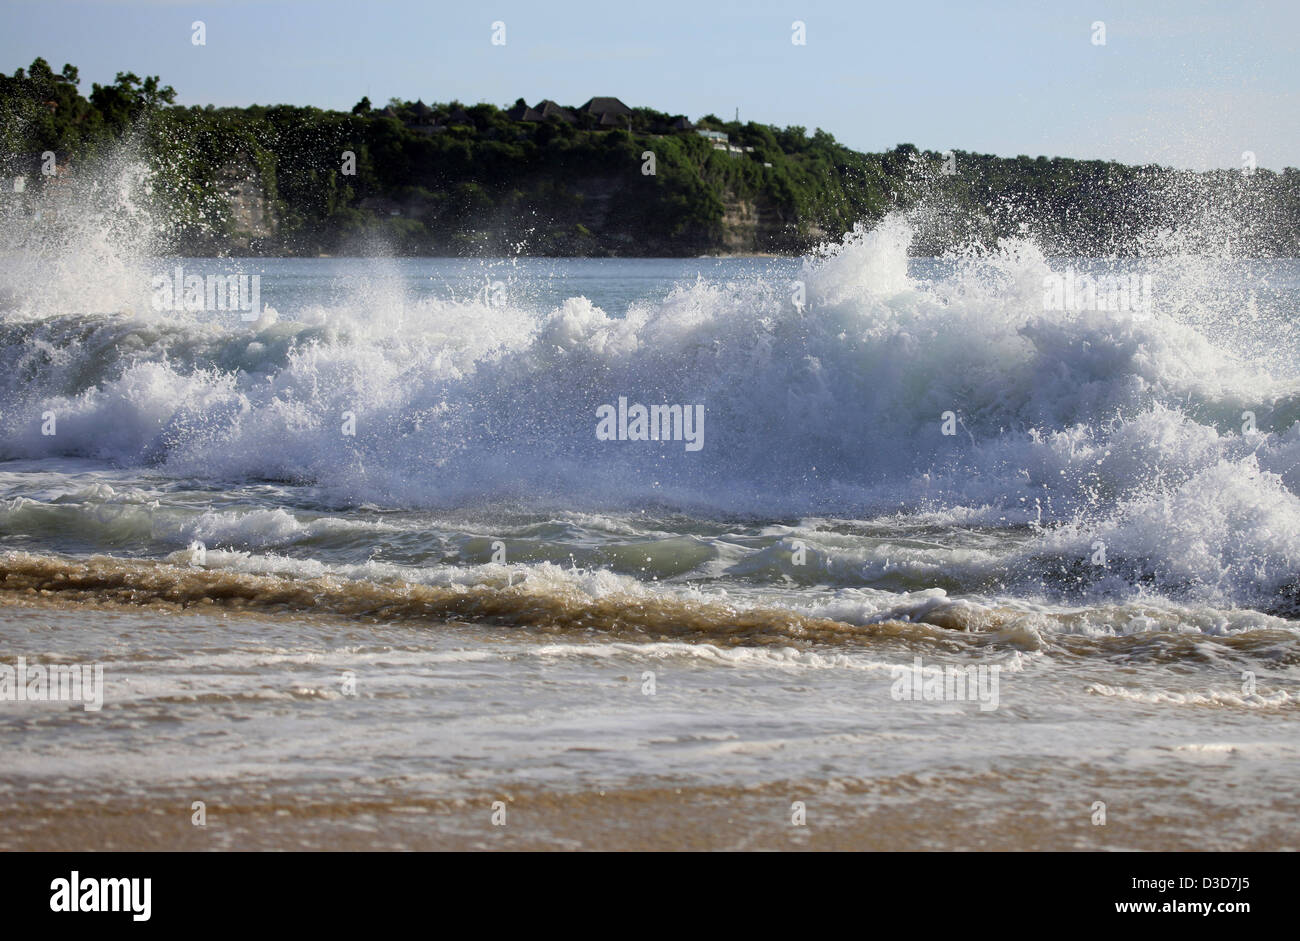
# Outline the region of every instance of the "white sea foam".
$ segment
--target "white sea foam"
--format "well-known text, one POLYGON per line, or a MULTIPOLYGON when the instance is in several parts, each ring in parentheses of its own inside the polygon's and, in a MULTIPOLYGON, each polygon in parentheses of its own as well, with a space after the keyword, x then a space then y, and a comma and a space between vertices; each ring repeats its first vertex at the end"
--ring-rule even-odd
MULTIPOLYGON (((641 302, 612 315, 578 296, 549 311, 366 292, 335 308, 305 307, 249 325, 146 313, 89 316, 67 311, 57 291, 43 320, 8 315, 0 326, 0 394, 5 458, 89 457, 221 480, 277 479, 312 483, 336 501, 445 509, 499 498, 568 509, 626 510, 649 499, 691 510, 773 514, 920 512, 967 526, 1032 527, 1017 548, 812 546, 830 585, 896 578, 904 589, 951 576, 962 584, 1126 594, 1148 590, 1220 604, 1269 605, 1288 589, 1300 563, 1300 387, 1282 349, 1270 362, 1236 352, 1230 319, 1188 304, 1207 290, 1183 260, 1173 266, 1183 281, 1158 285, 1155 316, 1044 310, 1040 284, 1055 267, 1027 242, 953 259, 949 273, 925 282, 907 276, 908 224, 893 217, 805 261, 808 307, 797 311, 782 280, 682 283, 661 302, 641 302), (699 403, 708 417, 708 445, 696 454, 654 443, 598 441, 595 407, 624 393, 639 401, 699 403), (45 414, 57 416, 57 435, 41 434, 45 414), (941 415, 954 415, 958 434, 944 435, 941 415), (1091 563, 1097 543, 1105 545, 1107 565, 1091 563), (1254 412, 1259 427, 1243 430, 1242 412, 1254 412)), ((189 521, 187 535, 255 547, 281 545, 309 524, 274 512, 189 521)), ((779 569, 789 546, 739 561, 736 573, 779 569)))

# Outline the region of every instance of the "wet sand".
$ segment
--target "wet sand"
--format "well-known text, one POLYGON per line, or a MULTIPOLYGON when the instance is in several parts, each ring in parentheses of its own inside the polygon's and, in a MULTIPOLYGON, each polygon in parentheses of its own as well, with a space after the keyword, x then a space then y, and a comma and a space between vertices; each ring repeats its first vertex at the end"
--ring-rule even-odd
POLYGON ((1300 846, 1300 831, 1287 795, 1268 806, 1241 808, 1200 796, 1184 781, 1151 782, 1100 773, 1094 792, 1109 795, 1106 825, 1094 825, 1091 803, 1067 796, 1081 785, 1050 774, 1018 774, 961 779, 944 777, 850 784, 780 784, 751 788, 691 788, 653 787, 568 793, 531 790, 485 794, 476 799, 431 799, 391 792, 332 803, 295 797, 287 782, 238 794, 218 787, 157 794, 145 801, 124 796, 48 802, 34 794, 0 809, 0 851, 369 851, 746 851, 818 850, 841 851, 1280 851, 1300 846), (194 794, 215 794, 206 801, 206 827, 192 823, 194 794), (804 803, 806 825, 792 823, 792 802, 804 803), (1275 819, 1265 833, 1257 826, 1260 817, 1275 819), (493 824, 501 819, 497 800, 505 805, 504 825, 493 824))

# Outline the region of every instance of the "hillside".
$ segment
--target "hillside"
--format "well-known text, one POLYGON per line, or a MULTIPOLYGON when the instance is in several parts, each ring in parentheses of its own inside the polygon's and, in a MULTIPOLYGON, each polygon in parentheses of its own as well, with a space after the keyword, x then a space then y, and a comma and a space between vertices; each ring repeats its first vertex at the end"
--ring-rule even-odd
POLYGON ((989 246, 1007 235, 1028 235, 1053 253, 1098 255, 1156 251, 1225 251, 1253 255, 1300 256, 1300 171, 1192 172, 1098 161, 923 152, 906 143, 880 155, 852 151, 821 130, 722 121, 710 114, 696 121, 599 97, 583 106, 540 102, 535 106, 394 101, 380 109, 363 99, 348 113, 284 105, 241 108, 179 107, 158 78, 124 73, 83 97, 76 68, 66 64, 59 74, 41 59, 0 79, 0 169, 29 181, 20 194, 5 186, 4 199, 22 212, 57 175, 102 171, 97 163, 128 143, 152 166, 156 216, 167 221, 161 250, 198 254, 348 254, 688 256, 710 253, 799 253, 895 209, 913 211, 921 236, 913 251, 931 254, 972 241, 989 246), (56 176, 40 173, 44 152, 56 154, 56 176))

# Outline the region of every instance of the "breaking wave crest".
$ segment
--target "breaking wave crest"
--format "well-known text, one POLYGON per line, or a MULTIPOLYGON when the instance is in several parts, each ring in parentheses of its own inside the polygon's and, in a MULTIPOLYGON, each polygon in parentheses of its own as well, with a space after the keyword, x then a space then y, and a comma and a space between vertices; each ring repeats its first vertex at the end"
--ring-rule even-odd
MULTIPOLYGON (((1300 386, 1288 320, 1246 315, 1243 297, 1216 260, 1152 259, 1156 301, 1151 316, 1108 310, 1045 310, 1043 283, 1064 269, 1025 241, 949 257, 924 278, 909 271, 910 227, 892 217, 805 260, 800 277, 807 305, 794 304, 786 276, 681 283, 665 298, 609 312, 578 296, 554 308, 406 297, 382 284, 363 286, 342 303, 266 311, 253 323, 144 308, 12 310, 0 322, 0 459, 89 458, 213 481, 284 481, 309 485, 332 504, 435 509, 492 503, 630 512, 654 506, 724 516, 872 518, 883 513, 945 513, 1029 536, 996 562, 1008 588, 1129 597, 1145 592, 1282 611, 1300 594, 1300 386), (692 453, 678 441, 603 441, 596 436, 597 409, 623 399, 703 408, 703 449, 692 453), (57 417, 57 434, 42 433, 50 414, 57 417)), ((57 305, 69 292, 46 291, 42 303, 57 305)))

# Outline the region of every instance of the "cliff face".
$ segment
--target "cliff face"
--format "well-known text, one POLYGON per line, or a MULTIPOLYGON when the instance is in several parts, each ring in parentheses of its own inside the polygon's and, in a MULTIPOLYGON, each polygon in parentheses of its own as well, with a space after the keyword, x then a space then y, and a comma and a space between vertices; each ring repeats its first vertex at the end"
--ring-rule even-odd
POLYGON ((724 201, 723 234, 719 250, 726 253, 744 254, 749 253, 769 253, 789 250, 791 234, 794 228, 793 221, 787 221, 777 207, 762 199, 748 200, 737 197, 734 192, 728 191, 724 201))
POLYGON ((412 188, 359 199, 354 206, 368 223, 347 233, 318 232, 312 241, 284 236, 277 203, 269 194, 271 188, 251 161, 232 160, 220 170, 217 189, 225 201, 230 225, 226 236, 211 235, 187 246, 191 253, 296 255, 317 253, 368 254, 380 249, 415 255, 505 255, 623 257, 673 257, 702 255, 791 254, 832 236, 819 226, 801 222, 768 199, 741 196, 731 189, 723 190, 720 224, 667 233, 653 230, 654 209, 647 203, 648 183, 636 175, 593 172, 556 180, 550 175, 519 179, 512 202, 485 208, 449 208, 450 194, 412 188), (419 240, 403 238, 403 227, 416 224, 429 232, 419 240))
MULTIPOLYGON (((495 164, 475 160, 467 139, 461 151, 428 153, 404 163, 369 156, 372 172, 343 182, 334 170, 261 148, 253 157, 226 161, 191 202, 199 222, 177 248, 196 255, 231 253, 291 255, 396 253, 406 255, 687 257, 706 254, 797 253, 838 237, 855 222, 879 218, 891 207, 907 209, 915 230, 912 252, 933 255, 962 244, 995 245, 1000 238, 1023 235, 1059 254, 1103 255, 1127 250, 1154 226, 1175 230, 1190 218, 1194 232, 1217 234, 1218 244, 1240 239, 1242 254, 1295 255, 1300 235, 1300 173, 1252 177, 1167 173, 1114 167, 1119 182, 1067 188, 1036 168, 990 157, 970 158, 972 179, 949 184, 937 176, 934 187, 950 185, 997 195, 973 197, 964 189, 899 189, 863 205, 847 203, 841 194, 814 199, 788 182, 770 185, 773 171, 719 162, 712 153, 700 164, 691 154, 659 162, 659 175, 641 174, 640 146, 614 139, 548 164, 536 154, 499 153, 495 164), (1234 208, 1208 228, 1204 214, 1213 197, 1234 208), (207 225, 214 191, 226 200, 221 226, 207 225)), ((1082 176, 1094 171, 1068 162, 1041 171, 1082 176)))
POLYGON ((762 200, 744 199, 729 191, 724 196, 721 225, 668 233, 654 229, 654 208, 646 196, 652 183, 641 177, 617 173, 590 173, 559 180, 541 176, 518 180, 518 191, 512 203, 450 219, 440 201, 409 192, 400 198, 373 196, 359 201, 359 208, 384 221, 408 220, 428 226, 436 235, 429 249, 438 254, 482 253, 569 256, 672 257, 681 255, 766 253, 787 250, 792 227, 775 207, 762 200))
POLYGON ((273 238, 278 230, 278 218, 267 195, 267 189, 258 170, 251 162, 232 160, 222 167, 218 176, 220 190, 226 201, 231 222, 230 233, 226 239, 230 250, 249 251, 256 242, 273 238))

